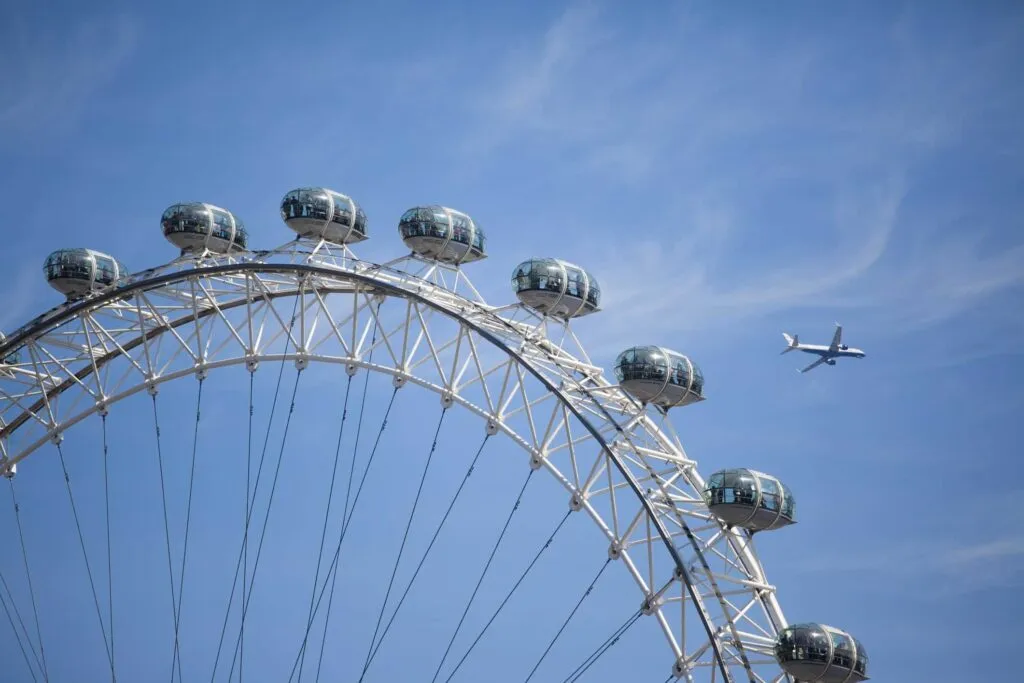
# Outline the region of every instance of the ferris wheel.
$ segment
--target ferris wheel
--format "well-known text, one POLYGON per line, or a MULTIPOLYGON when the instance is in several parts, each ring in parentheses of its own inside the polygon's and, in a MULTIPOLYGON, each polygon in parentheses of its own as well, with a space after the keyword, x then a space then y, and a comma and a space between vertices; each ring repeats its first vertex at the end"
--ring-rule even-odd
POLYGON ((468 276, 472 263, 487 257, 485 233, 468 214, 443 206, 419 206, 402 213, 398 227, 408 255, 381 264, 360 260, 352 250, 371 236, 366 215, 354 199, 329 189, 301 188, 285 194, 280 215, 297 236, 277 249, 255 250, 242 222, 228 210, 206 203, 176 203, 161 216, 162 231, 180 255, 164 265, 132 273, 113 257, 90 249, 60 249, 45 259, 45 277, 67 300, 0 339, 0 473, 11 483, 0 572, 0 606, 11 629, 0 642, 10 680, 244 680, 391 680, 400 671, 406 680, 599 681, 613 654, 627 661, 639 649, 624 642, 635 631, 660 680, 743 682, 795 681, 856 682, 867 680, 867 655, 859 641, 840 629, 817 623, 788 624, 754 543, 795 522, 794 494, 777 478, 749 468, 723 469, 704 477, 683 447, 668 415, 704 399, 704 376, 690 357, 664 347, 640 344, 618 354, 612 380, 589 358, 571 323, 600 310, 601 292, 594 274, 561 258, 531 258, 513 269, 514 303, 488 304, 468 276), (513 606, 561 543, 569 543, 527 609, 513 606), (595 638, 600 619, 615 624, 607 639, 595 638), (601 581, 617 581, 607 598, 596 597, 601 581), (571 629, 581 618, 596 625, 583 635, 571 629), (557 646, 570 640, 583 648, 566 655, 557 646), (343 582, 356 586, 343 607, 343 582), (532 540, 517 524, 537 527, 532 540), (544 504, 530 488, 544 487, 544 504))

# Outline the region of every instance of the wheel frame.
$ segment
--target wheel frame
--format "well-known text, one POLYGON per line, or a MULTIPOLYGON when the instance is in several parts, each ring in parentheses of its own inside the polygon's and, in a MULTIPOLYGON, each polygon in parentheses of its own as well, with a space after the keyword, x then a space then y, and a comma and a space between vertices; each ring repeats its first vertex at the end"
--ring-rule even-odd
MULTIPOLYGON (((277 360, 336 362, 392 375, 396 382, 412 381, 468 408, 507 435, 531 455, 531 468, 545 467, 569 491, 571 508, 584 509, 611 542, 608 556, 624 561, 644 596, 645 612, 656 616, 676 656, 673 675, 690 678, 695 667, 713 665, 729 683, 738 669, 751 681, 764 680, 756 674, 747 652, 762 654, 771 647, 767 638, 743 640, 703 550, 711 547, 684 519, 704 503, 673 493, 673 482, 682 477, 691 489, 702 490, 704 481, 680 445, 657 426, 654 416, 617 386, 608 383, 600 370, 551 342, 545 326, 556 324, 568 329, 568 322, 536 319, 524 324, 514 316, 531 314, 524 306, 494 307, 466 298, 430 279, 416 277, 395 268, 357 261, 346 248, 338 258, 324 245, 298 240, 279 249, 255 254, 190 256, 131 277, 113 287, 59 307, 33 321, 0 343, 0 359, 19 348, 28 352, 28 362, 0 368, 0 373, 26 373, 32 366, 38 377, 38 396, 31 406, 7 392, 0 378, 0 407, 15 405, 16 411, 0 410, 0 471, 12 473, 21 460, 78 422, 143 389, 154 391, 163 382, 232 365, 277 360), (197 330, 195 364, 164 374, 153 374, 115 395, 104 395, 99 378, 101 368, 170 332, 186 347, 190 345, 174 332, 190 324, 200 330, 203 320, 237 308, 264 301, 271 310, 274 300, 293 296, 303 300, 311 293, 322 300, 332 294, 353 294, 353 300, 392 297, 415 303, 448 319, 476 335, 507 356, 510 368, 530 374, 587 432, 599 448, 587 488, 576 486, 552 464, 550 454, 510 427, 500 414, 486 411, 461 397, 457 387, 429 383, 398 367, 363 360, 365 350, 356 346, 356 310, 352 320, 353 345, 349 356, 327 358, 305 352, 304 305, 299 314, 301 343, 290 353, 261 353, 250 323, 247 352, 211 362, 205 359, 197 330), (132 299, 139 321, 145 321, 141 301, 161 292, 187 287, 192 295, 191 316, 184 312, 172 321, 147 304, 162 325, 140 324, 140 335, 99 357, 86 350, 79 369, 56 383, 52 371, 40 374, 45 339, 79 320, 86 338, 98 314, 118 310, 124 316, 132 299), (625 534, 616 523, 609 525, 591 502, 594 475, 601 460, 614 467, 641 507, 625 534), (682 584, 708 635, 707 644, 687 655, 685 632, 678 640, 666 617, 664 599, 675 583, 682 584), (674 566, 669 580, 655 582, 653 557, 649 563, 651 581, 647 583, 628 553, 631 546, 645 541, 648 551, 660 540, 674 566), (55 399, 73 388, 89 389, 90 376, 100 391, 91 405, 64 420, 54 410, 55 399), (244 276, 245 296, 234 281, 235 298, 221 303, 206 284, 223 284, 244 276), (43 427, 42 435, 15 453, 10 449, 11 438, 30 426, 43 427), (674 541, 684 536, 709 590, 703 594, 692 567, 674 541), (611 438, 579 406, 584 399, 598 408, 615 435, 611 438), (634 443, 638 432, 658 443, 664 451, 654 458, 651 449, 634 443), (674 475, 658 475, 650 459, 674 466, 674 475), (725 619, 714 620, 704 603, 717 603, 725 619), (654 528, 643 541, 635 541, 642 521, 654 528), (650 475, 640 479, 627 464, 628 459, 650 475), (671 533, 665 522, 675 520, 680 531, 671 533), (653 482, 657 491, 644 490, 641 481, 653 482), (698 660, 709 648, 713 662, 698 660)), ((724 540, 756 584, 750 591, 763 608, 775 634, 787 624, 753 551, 751 534, 715 521, 708 511, 704 518, 717 541, 724 540)), ((608 495, 615 516, 615 497, 610 466, 608 495)), ((465 278, 464 271, 437 263, 435 267, 465 278)), ((684 627, 686 599, 682 596, 684 627)), ((530 409, 524 392, 524 410, 530 409)))

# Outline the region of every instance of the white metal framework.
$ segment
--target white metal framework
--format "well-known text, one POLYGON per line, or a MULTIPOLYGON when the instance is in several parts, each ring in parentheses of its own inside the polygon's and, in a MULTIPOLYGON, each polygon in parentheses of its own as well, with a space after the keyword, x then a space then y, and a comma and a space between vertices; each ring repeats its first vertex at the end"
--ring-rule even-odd
POLYGON ((593 365, 567 323, 542 317, 522 305, 491 306, 484 302, 461 270, 412 256, 382 266, 359 260, 345 247, 297 239, 273 251, 191 255, 124 279, 111 288, 51 310, 0 341, 0 433, 0 472, 12 477, 18 463, 80 421, 139 391, 157 392, 163 382, 243 363, 254 373, 262 361, 292 360, 301 367, 311 362, 336 363, 392 375, 396 388, 412 383, 437 392, 445 404, 457 404, 480 416, 488 433, 503 433, 525 450, 530 468, 546 471, 566 489, 569 508, 587 514, 608 540, 608 556, 629 573, 639 590, 637 603, 666 637, 672 674, 681 680, 787 681, 772 653, 776 634, 787 625, 772 586, 766 579, 749 532, 726 526, 710 514, 703 496, 704 481, 662 412, 642 406, 593 365))

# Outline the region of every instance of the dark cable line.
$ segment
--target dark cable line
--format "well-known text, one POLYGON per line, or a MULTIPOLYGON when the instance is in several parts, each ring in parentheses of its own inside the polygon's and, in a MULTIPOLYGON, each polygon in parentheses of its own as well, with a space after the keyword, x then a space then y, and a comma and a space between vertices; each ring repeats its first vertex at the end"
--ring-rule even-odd
POLYGON ((481 630, 446 679, 445 683, 449 682, 457 672, 511 598, 542 555, 550 546, 558 533, 571 515, 571 510, 567 510, 563 517, 545 542, 535 555, 531 561, 481 630))
POLYGON ((583 602, 591 593, 594 587, 601 576, 612 560, 609 557, 604 563, 575 606, 558 631, 548 645, 524 682, 528 683, 535 673, 543 661, 576 613, 583 602))
POLYGON ((24 644, 12 617, 6 601, 1 592, 0 594, 0 606, 2 606, 17 640, 19 648, 22 654, 33 681, 35 682, 38 680, 36 676, 35 671, 27 654, 24 644))
MULTIPOLYGON (((254 414, 253 400, 254 388, 254 371, 249 371, 249 387, 247 445, 246 480, 244 533, 242 553, 243 557, 242 576, 248 576, 248 527, 251 514, 251 503, 250 499, 252 460, 252 426, 254 414)), ((244 624, 241 624, 239 635, 239 682, 243 677, 244 647, 244 624)), ((228 612, 230 612, 230 606, 234 593, 235 584, 233 580, 232 590, 229 602, 228 612)), ((246 605, 243 601, 242 610, 244 611, 246 605)), ((221 638, 222 643, 224 635, 222 631, 221 638)), ((256 492, 252 492, 253 500, 256 492)), ((283 362, 280 370, 283 372, 283 362)), ((235 574, 237 578, 237 565, 235 574)))
POLYGON ((172 678, 175 662, 177 666, 179 683, 182 677, 180 657, 179 632, 181 617, 181 610, 187 554, 190 526, 195 468, 197 456, 197 450, 202 398, 204 381, 200 375, 197 395, 196 412, 190 470, 186 512, 186 518, 182 557, 179 575, 179 585, 177 595, 176 609, 178 614, 178 621, 175 626, 174 647, 174 657, 172 661, 172 678))
POLYGON ((439 536, 462 491, 473 472, 486 444, 490 438, 490 434, 485 434, 483 441, 477 450, 470 465, 432 537, 392 614, 375 647, 372 652, 367 668, 372 662, 380 648, 406 598, 409 593, 431 550, 439 536))
MULTIPOLYGON (((338 467, 345 426, 348 414, 348 406, 353 375, 348 375, 343 403, 341 420, 339 428, 327 502, 318 553, 318 557, 311 594, 309 609, 307 619, 311 619, 322 565, 324 548, 335 486, 338 467)), ((301 681, 304 666, 305 652, 305 644, 304 642, 299 668, 299 681, 301 681)))
MULTIPOLYGON (((282 462, 294 410, 299 382, 303 373, 303 368, 299 367, 297 371, 284 427, 276 466, 270 489, 266 514, 264 518, 253 566, 252 576, 247 590, 245 590, 243 581, 243 598, 245 602, 241 615, 241 623, 243 627, 247 613, 248 606, 255 583, 256 574, 261 556, 272 505, 278 482, 282 462)), ((241 630, 236 643, 232 660, 232 665, 229 671, 229 680, 233 677, 234 667, 240 644, 241 630)))
POLYGON ((369 666, 375 644, 396 576, 408 538, 432 459, 436 451, 439 434, 449 407, 446 403, 442 408, 435 432, 431 447, 427 457, 416 494, 407 521, 397 557, 395 561, 384 599, 380 609, 377 622, 371 640, 359 681, 361 683, 369 666))
MULTIPOLYGON (((38 653, 35 650, 32 643, 26 626, 18 608, 17 604, 2 572, 0 572, 0 583, 6 593, 11 606, 14 610, 14 614, 17 618, 18 623, 21 627, 21 631, 24 635, 24 642, 28 643, 34 659, 37 665, 42 668, 38 653)), ((24 647, 22 639, 14 622, 5 601, 4 608, 7 613, 19 644, 24 653, 24 647)), ((0 601, 4 601, 4 595, 0 592, 0 601)), ((35 681, 35 676, 34 671, 30 665, 30 671, 33 671, 33 678, 35 681)))
POLYGON ((643 614, 643 610, 638 610, 630 616, 624 624, 620 626, 590 655, 562 682, 564 683, 574 683, 606 652, 619 641, 619 640, 643 614))
MULTIPOLYGON (((173 625, 177 632, 178 625, 177 605, 173 572, 173 562, 170 541, 168 513, 167 509, 166 490, 161 441, 161 432, 158 419, 157 396, 154 386, 151 394, 160 480, 161 493, 165 539, 170 585, 173 625)), ((173 683, 174 664, 172 659, 172 671, 171 682, 173 683)))
POLYGON ((39 645, 39 655, 42 665, 44 680, 49 681, 44 645, 43 644, 36 596, 30 570, 22 524, 20 516, 20 506, 17 501, 13 479, 9 479, 12 500, 22 553, 22 557, 27 579, 35 624, 35 628, 39 645))
POLYGON ((493 547, 483 570, 469 599, 444 653, 433 676, 431 683, 435 683, 439 674, 466 617, 500 545, 515 513, 519 509, 523 495, 533 476, 535 470, 531 467, 521 488, 496 542, 493 547))
POLYGON ((105 650, 111 670, 112 681, 116 681, 116 677, 110 651, 109 644, 91 568, 87 554, 79 517, 70 484, 70 478, 68 473, 61 443, 57 442, 56 447, 59 455, 68 494, 84 559, 96 610, 104 642, 105 650))
MULTIPOLYGON (((328 577, 332 575, 330 596, 324 624, 324 632, 318 664, 318 677, 322 661, 323 653, 325 646, 327 629, 329 624, 330 610, 335 588, 341 548, 357 504, 364 486, 367 475, 373 463, 377 451, 399 388, 396 385, 390 399, 365 468, 361 480, 354 497, 350 514, 341 529, 332 560, 329 566, 314 608, 312 617, 307 624, 303 642, 307 642, 309 633, 327 588, 328 577)), ((300 647, 300 653, 297 657, 290 678, 294 673, 302 652, 300 647)))
MULTIPOLYGON (((341 537, 343 537, 349 514, 349 504, 352 484, 355 478, 355 466, 361 434, 367 396, 370 370, 366 368, 354 442, 353 447, 341 524, 341 537)), ((332 609, 337 577, 337 567, 335 563, 333 570, 329 568, 328 573, 331 577, 331 585, 320 648, 315 683, 319 683, 330 615, 332 609)), ((373 317, 374 322, 367 362, 372 363, 379 324, 379 313, 383 301, 379 301, 377 306, 376 313, 373 317)), ((387 412, 384 419, 386 423, 387 412)), ((355 338, 352 345, 355 346, 355 338)), ((394 400, 394 393, 391 400, 394 400)))
MULTIPOLYGON (((266 456, 271 431, 279 398, 285 363, 283 359, 280 363, 263 445, 251 496, 249 494, 249 478, 251 466, 251 455, 253 416, 253 398, 254 372, 250 370, 249 407, 248 434, 249 443, 247 469, 246 515, 243 540, 236 563, 233 581, 211 677, 211 683, 215 678, 223 645, 238 580, 239 571, 242 571, 242 585, 241 610, 243 614, 248 610, 248 602, 244 587, 248 576, 247 567, 249 531, 256 497, 266 456)), ((292 315, 285 341, 284 353, 286 356, 291 339, 290 331, 294 325, 298 299, 293 304, 292 315)), ((239 659, 241 656, 241 648, 244 637, 244 619, 240 626, 238 644, 239 659)), ((240 678, 242 668, 240 663, 240 678)))
POLYGON ((106 534, 108 581, 108 628, 110 635, 110 648, 112 675, 114 674, 115 652, 113 599, 112 562, 111 528, 110 521, 110 495, 109 480, 107 422, 107 415, 105 411, 101 415, 103 450, 103 466, 106 534))

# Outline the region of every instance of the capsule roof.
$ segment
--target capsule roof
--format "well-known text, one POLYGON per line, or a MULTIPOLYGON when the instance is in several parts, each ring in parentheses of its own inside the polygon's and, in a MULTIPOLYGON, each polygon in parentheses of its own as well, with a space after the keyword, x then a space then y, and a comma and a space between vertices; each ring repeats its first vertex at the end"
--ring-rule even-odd
POLYGON ((248 246, 248 235, 243 222, 226 209, 205 203, 197 202, 174 204, 165 210, 161 219, 162 232, 168 240, 184 252, 201 252, 205 250, 221 254, 246 250, 248 246))
POLYGON ((106 287, 128 274, 126 268, 112 256, 91 249, 81 248, 57 249, 46 258, 43 268, 46 279, 53 288, 71 298, 76 298, 106 287))
POLYGON ((620 353, 615 362, 616 377, 623 389, 644 403, 649 403, 665 408, 687 405, 703 400, 704 378, 700 368, 683 354, 659 346, 634 346, 620 353))
POLYGON ((704 492, 709 509, 715 516, 728 524, 756 531, 780 528, 795 522, 795 499, 789 488, 775 477, 746 468, 718 470, 708 478, 704 492))
POLYGON ((317 187, 294 189, 287 193, 281 203, 281 216, 287 226, 303 237, 319 240, 321 239, 337 244, 351 244, 367 239, 367 218, 361 207, 350 197, 330 189, 317 187))
POLYGON ((778 633, 774 650, 776 658, 783 669, 799 681, 820 681, 824 683, 858 683, 868 679, 868 655, 861 642, 846 632, 831 626, 815 623, 802 623, 788 626, 778 633))
POLYGON ((522 303, 546 315, 561 318, 579 317, 599 310, 601 292, 598 282, 591 274, 581 267, 563 260, 554 258, 532 258, 517 265, 512 276, 512 284, 517 296, 522 303))
POLYGON ((486 258, 485 245, 485 234, 467 214, 450 208, 438 205, 412 207, 402 215, 399 222, 399 231, 405 244, 414 252, 424 257, 458 265, 486 258))

